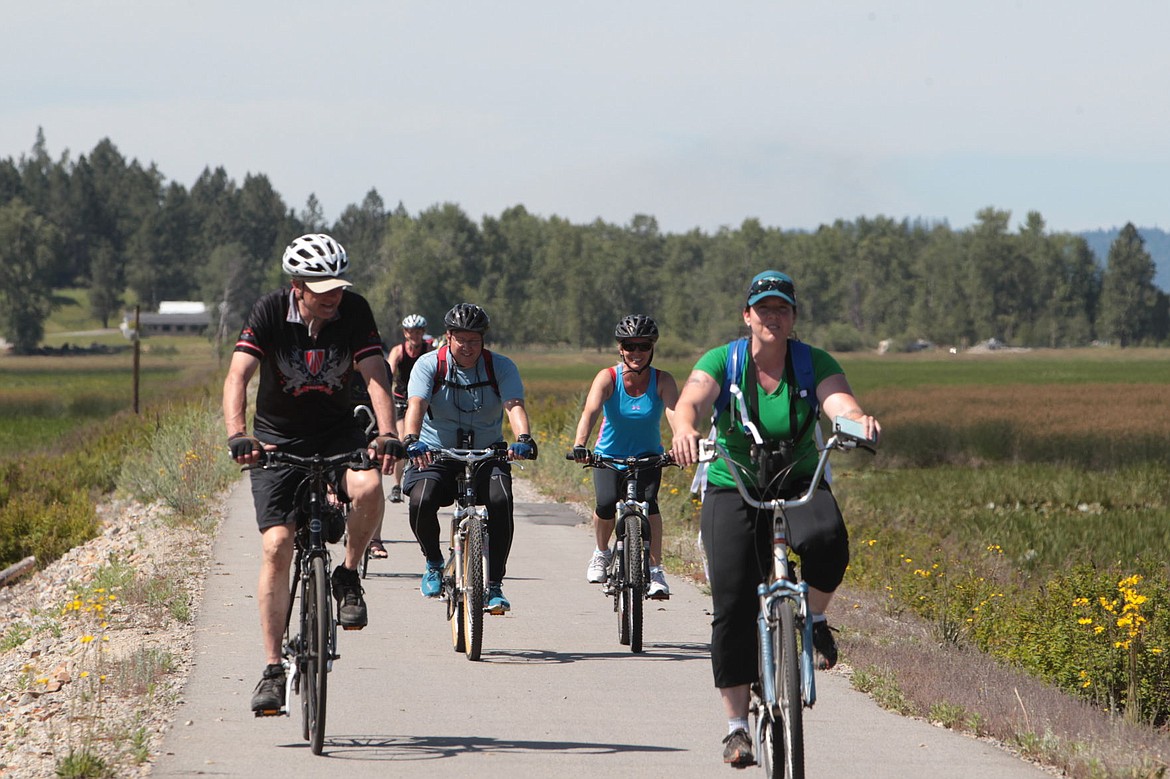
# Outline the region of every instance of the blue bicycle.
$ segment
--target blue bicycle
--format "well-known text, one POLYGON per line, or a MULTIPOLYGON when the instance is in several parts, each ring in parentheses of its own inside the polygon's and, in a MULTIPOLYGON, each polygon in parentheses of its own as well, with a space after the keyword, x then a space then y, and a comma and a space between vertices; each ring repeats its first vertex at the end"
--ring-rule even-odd
POLYGON ((772 511, 773 531, 772 569, 767 579, 758 586, 760 609, 757 619, 759 648, 759 684, 753 685, 750 712, 755 722, 753 730, 754 750, 767 776, 788 779, 804 779, 803 708, 813 706, 816 699, 814 671, 813 623, 810 617, 807 583, 800 581, 789 555, 789 521, 786 511, 809 504, 823 479, 831 451, 846 451, 861 447, 872 450, 874 442, 866 438, 856 422, 843 417, 836 417, 833 434, 819 451, 817 466, 807 491, 794 499, 759 500, 753 497, 740 472, 742 468, 717 441, 700 441, 700 462, 709 462, 718 456, 724 459, 743 499, 749 506, 772 511))

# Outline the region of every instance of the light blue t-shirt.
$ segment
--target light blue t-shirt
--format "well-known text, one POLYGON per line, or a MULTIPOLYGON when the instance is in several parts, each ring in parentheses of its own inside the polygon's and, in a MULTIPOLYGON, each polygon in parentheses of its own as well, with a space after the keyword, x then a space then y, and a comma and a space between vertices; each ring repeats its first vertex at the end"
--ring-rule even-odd
POLYGON ((617 365, 615 369, 615 386, 613 392, 603 405, 604 413, 595 448, 596 453, 613 457, 629 457, 652 453, 659 454, 663 452, 660 423, 664 408, 664 404, 658 392, 658 370, 651 368, 651 376, 645 394, 635 397, 625 391, 623 377, 624 365, 617 365))
POLYGON ((419 440, 433 448, 444 447, 451 448, 460 447, 459 431, 473 432, 470 448, 485 448, 504 439, 502 431, 504 400, 524 400, 524 389, 516 364, 508 358, 493 351, 492 362, 499 393, 491 386, 482 355, 473 367, 466 369, 459 367, 452 354, 447 355, 447 380, 432 394, 438 362, 438 350, 422 354, 412 369, 407 390, 408 397, 419 397, 429 402, 429 408, 423 419, 419 440))

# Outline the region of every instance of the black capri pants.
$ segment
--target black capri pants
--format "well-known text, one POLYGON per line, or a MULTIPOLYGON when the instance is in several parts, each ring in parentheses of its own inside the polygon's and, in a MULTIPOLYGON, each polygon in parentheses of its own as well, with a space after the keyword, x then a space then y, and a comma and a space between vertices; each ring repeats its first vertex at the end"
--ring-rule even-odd
MULTIPOLYGON (((626 495, 625 475, 608 468, 592 468, 595 491, 595 512, 598 518, 605 520, 613 520, 616 515, 616 505, 618 500, 624 500, 626 495)), ((659 514, 657 495, 660 487, 662 468, 642 469, 638 475, 637 500, 647 502, 649 508, 648 515, 659 514)))
MULTIPOLYGON (((439 508, 454 505, 457 476, 464 470, 464 463, 447 461, 432 464, 421 470, 411 466, 406 469, 403 480, 403 491, 409 495, 409 520, 411 528, 427 560, 442 563, 445 559, 440 541, 439 508)), ((514 533, 511 465, 505 462, 492 462, 479 468, 476 479, 476 493, 479 504, 486 506, 488 514, 489 554, 489 581, 495 583, 503 581, 514 533)))
MULTIPOLYGON (((772 512, 749 507, 735 488, 709 488, 704 495, 701 512, 701 532, 713 602, 711 653, 715 687, 724 688, 753 683, 758 679, 757 617, 759 606, 757 587, 770 572, 772 563, 772 512)), ((800 572, 803 580, 818 590, 833 592, 841 584, 849 559, 848 534, 838 506, 829 488, 823 484, 808 505, 789 511, 790 545, 800 558, 800 572)))

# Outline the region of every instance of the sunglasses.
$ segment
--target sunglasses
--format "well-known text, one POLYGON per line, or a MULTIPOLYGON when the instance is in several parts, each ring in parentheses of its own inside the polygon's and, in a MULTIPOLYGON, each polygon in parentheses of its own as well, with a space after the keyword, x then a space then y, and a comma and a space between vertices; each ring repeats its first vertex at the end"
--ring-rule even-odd
POLYGON ((622 342, 621 345, 622 350, 629 352, 650 352, 653 348, 653 344, 648 342, 622 342))
POLYGON ((762 279, 752 284, 748 294, 749 298, 764 292, 778 292, 792 299, 795 299, 794 284, 790 281, 772 277, 762 279))

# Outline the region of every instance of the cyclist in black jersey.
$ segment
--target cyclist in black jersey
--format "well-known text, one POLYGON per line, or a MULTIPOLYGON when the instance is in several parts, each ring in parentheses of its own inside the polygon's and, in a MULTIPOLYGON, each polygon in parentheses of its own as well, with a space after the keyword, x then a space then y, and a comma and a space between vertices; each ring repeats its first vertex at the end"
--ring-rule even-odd
MULTIPOLYGON (((419 357, 432 349, 432 343, 426 340, 427 319, 417 314, 411 314, 402 320, 403 341, 390 350, 387 361, 391 377, 393 399, 399 427, 398 431, 400 438, 403 434, 402 427, 408 403, 407 389, 411 372, 419 357)), ((395 468, 395 486, 392 490, 391 497, 392 502, 401 502, 401 485, 404 463, 400 461, 395 468)))
MULTIPOLYGON (((339 603, 339 623, 355 630, 367 625, 367 613, 357 569, 368 542, 383 513, 381 474, 390 473, 403 452, 395 432, 395 418, 379 333, 367 300, 346 288, 352 285, 344 276, 349 264, 344 248, 326 234, 309 234, 296 239, 285 251, 281 267, 292 277, 291 286, 263 296, 255 303, 237 341, 223 391, 223 407, 230 454, 240 464, 256 464, 263 450, 279 449, 298 455, 333 455, 367 446, 381 466, 380 470, 346 471, 340 483, 351 502, 344 562, 332 572, 333 592, 339 603), (370 442, 353 413, 351 378, 356 369, 363 377, 381 435, 370 442), (259 376, 252 435, 247 432, 247 385, 258 370, 259 376)), ((254 504, 263 547, 257 599, 267 667, 252 699, 253 711, 282 707, 285 689, 280 647, 290 598, 288 583, 293 551, 296 488, 302 476, 293 469, 250 470, 254 504)))
MULTIPOLYGON (((419 314, 410 314, 401 321, 403 341, 391 348, 386 360, 391 378, 392 396, 397 422, 397 432, 400 438, 404 435, 403 424, 408 403, 407 389, 410 373, 417 359, 432 349, 432 343, 426 336, 427 320, 419 314)), ((394 466, 394 481, 389 498, 390 502, 401 503, 403 499, 401 487, 405 461, 400 459, 394 466)), ((369 545, 371 558, 383 559, 388 556, 382 540, 382 523, 380 522, 369 545)))

